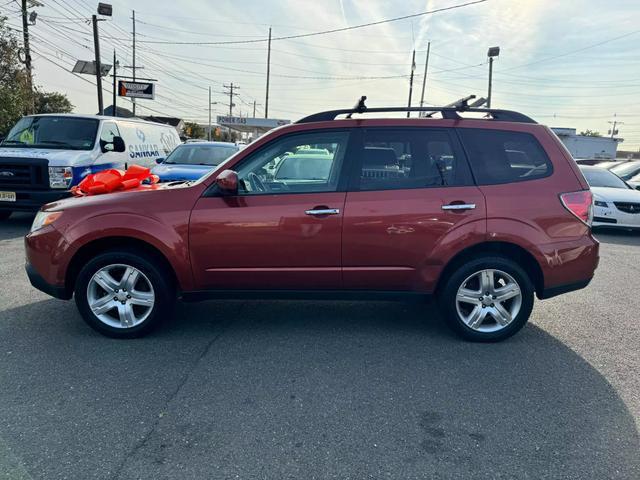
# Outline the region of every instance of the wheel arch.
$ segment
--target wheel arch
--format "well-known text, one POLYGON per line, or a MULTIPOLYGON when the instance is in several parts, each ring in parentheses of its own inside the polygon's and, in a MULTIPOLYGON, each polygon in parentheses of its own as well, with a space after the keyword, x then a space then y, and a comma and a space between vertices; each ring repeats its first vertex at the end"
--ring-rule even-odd
POLYGON ((134 237, 122 236, 106 236, 90 241, 81 246, 75 253, 69 263, 65 278, 65 290, 72 292, 77 278, 83 265, 92 258, 101 253, 106 251, 119 249, 133 251, 141 252, 147 255, 159 263, 171 276, 171 280, 174 285, 179 286, 180 284, 175 270, 171 263, 164 253, 155 246, 143 240, 134 237))
POLYGON ((472 259, 480 255, 496 255, 508 258, 516 262, 522 267, 529 277, 533 284, 538 296, 544 289, 544 274, 539 263, 532 254, 522 247, 514 243, 501 241, 487 241, 470 246, 460 252, 449 260, 439 276, 435 291, 439 292, 446 280, 459 266, 472 259))

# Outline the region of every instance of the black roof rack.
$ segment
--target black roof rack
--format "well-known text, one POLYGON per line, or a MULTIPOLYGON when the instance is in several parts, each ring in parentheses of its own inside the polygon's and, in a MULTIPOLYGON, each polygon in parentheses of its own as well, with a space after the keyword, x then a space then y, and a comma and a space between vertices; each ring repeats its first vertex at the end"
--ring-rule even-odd
POLYGON ((477 112, 487 114, 491 116, 491 120, 524 123, 537 123, 536 121, 525 115, 518 112, 507 110, 479 108, 474 105, 485 103, 480 100, 474 102, 471 107, 468 102, 476 97, 474 94, 447 105, 440 107, 380 107, 368 108, 365 104, 366 96, 362 96, 354 107, 350 109, 343 109, 333 110, 316 113, 298 120, 296 123, 304 123, 336 120, 337 116, 347 114, 346 118, 350 118, 355 113, 409 112, 425 112, 429 113, 424 117, 430 117, 435 113, 441 113, 443 118, 457 120, 463 118, 457 112, 477 112))

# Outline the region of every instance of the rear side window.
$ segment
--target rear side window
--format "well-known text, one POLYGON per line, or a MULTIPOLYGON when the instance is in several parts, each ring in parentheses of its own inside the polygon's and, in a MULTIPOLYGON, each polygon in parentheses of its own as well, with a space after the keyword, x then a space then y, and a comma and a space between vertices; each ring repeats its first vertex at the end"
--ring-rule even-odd
POLYGON ((461 128, 459 131, 471 165, 472 170, 478 184, 482 185, 501 184, 535 179, 545 177, 552 173, 552 165, 546 153, 535 137, 529 133, 483 129, 469 129, 461 128))
POLYGON ((374 190, 403 189, 468 185, 472 183, 467 163, 449 131, 441 129, 413 128, 399 129, 384 129, 367 129, 364 133, 364 147, 361 151, 362 164, 359 174, 360 190, 374 190))

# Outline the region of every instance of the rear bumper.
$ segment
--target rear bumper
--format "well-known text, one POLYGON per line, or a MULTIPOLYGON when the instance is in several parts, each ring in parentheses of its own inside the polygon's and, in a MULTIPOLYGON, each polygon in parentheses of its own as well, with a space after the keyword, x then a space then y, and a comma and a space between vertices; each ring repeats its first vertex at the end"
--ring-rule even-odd
POLYGON ((37 289, 55 298, 67 300, 71 298, 71 293, 63 286, 57 286, 49 283, 41 276, 31 264, 26 263, 25 267, 27 275, 32 286, 37 289))
POLYGON ((13 190, 9 187, 0 187, 0 190, 5 191, 15 191, 16 195, 16 202, 0 202, 0 211, 37 211, 44 205, 51 202, 57 201, 70 195, 69 191, 65 190, 13 190))
POLYGON ((567 293, 581 289, 586 287, 591 282, 592 278, 568 284, 567 284, 546 288, 541 292, 536 293, 539 299, 548 299, 562 294, 567 293))

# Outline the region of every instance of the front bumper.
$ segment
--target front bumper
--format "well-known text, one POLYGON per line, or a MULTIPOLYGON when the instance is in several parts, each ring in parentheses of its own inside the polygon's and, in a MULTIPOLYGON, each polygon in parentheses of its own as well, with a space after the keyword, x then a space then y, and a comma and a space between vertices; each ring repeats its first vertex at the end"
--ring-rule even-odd
POLYGON ((598 206, 594 207, 593 227, 604 227, 627 228, 637 229, 640 228, 640 213, 627 213, 617 209, 613 204, 609 207, 604 207, 598 206))
POLYGON ((37 211, 44 205, 70 196, 70 192, 66 190, 13 190, 9 187, 0 187, 0 190, 5 191, 15 191, 16 195, 16 202, 0 202, 0 211, 37 211))
POLYGON ((27 263, 26 262, 25 267, 27 275, 32 286, 41 291, 55 298, 67 300, 72 296, 68 289, 63 286, 57 286, 49 283, 41 276, 31 264, 27 263))

